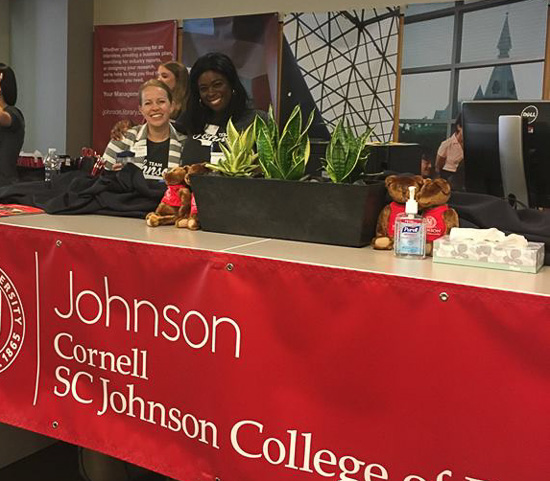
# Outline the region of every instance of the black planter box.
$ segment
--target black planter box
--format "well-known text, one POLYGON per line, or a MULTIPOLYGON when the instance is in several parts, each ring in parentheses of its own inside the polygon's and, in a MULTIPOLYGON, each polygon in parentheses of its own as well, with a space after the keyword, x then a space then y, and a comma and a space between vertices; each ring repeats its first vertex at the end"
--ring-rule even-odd
POLYGON ((232 178, 209 175, 197 175, 192 177, 192 187, 195 194, 202 229, 206 231, 330 244, 357 247, 366 246, 374 235, 378 215, 385 204, 385 184, 381 182, 364 185, 337 184, 321 182, 305 182, 255 178, 232 178))

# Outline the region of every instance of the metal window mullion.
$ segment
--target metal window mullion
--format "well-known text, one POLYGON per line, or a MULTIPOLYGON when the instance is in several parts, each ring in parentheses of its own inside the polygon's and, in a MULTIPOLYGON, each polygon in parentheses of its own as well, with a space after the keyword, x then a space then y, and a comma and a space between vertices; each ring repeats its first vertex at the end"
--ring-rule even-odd
POLYGON ((479 1, 470 3, 456 2, 456 6, 453 7, 443 8, 439 10, 413 15, 405 16, 405 25, 441 18, 447 16, 454 15, 457 10, 462 13, 467 12, 472 12, 485 9, 522 2, 526 0, 481 0, 479 1))
POLYGON ((460 72, 459 67, 461 60, 461 52, 463 33, 463 13, 458 7, 454 17, 453 42, 452 55, 453 67, 451 70, 451 74, 449 94, 449 114, 447 130, 447 134, 449 137, 451 133, 452 121, 456 116, 457 112, 457 104, 460 72))
POLYGON ((403 75, 427 73, 432 73, 448 71, 454 68, 460 70, 479 68, 487 68, 505 65, 513 65, 544 62, 546 60, 541 57, 531 57, 533 58, 514 59, 488 60, 468 62, 458 63, 441 64, 432 66, 413 67, 403 68, 402 72, 403 75))

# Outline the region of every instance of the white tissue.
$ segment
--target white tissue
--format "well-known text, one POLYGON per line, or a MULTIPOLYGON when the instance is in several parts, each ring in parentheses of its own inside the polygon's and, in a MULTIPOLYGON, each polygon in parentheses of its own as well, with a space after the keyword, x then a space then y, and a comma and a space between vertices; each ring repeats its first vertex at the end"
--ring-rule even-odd
POLYGON ((502 242, 502 246, 510 247, 525 248, 528 246, 528 242, 526 238, 524 236, 516 234, 511 234, 507 236, 506 236, 505 240, 502 242))
POLYGON ((502 242, 506 237, 504 233, 495 228, 486 229, 464 228, 452 228, 450 232, 450 241, 459 241, 468 240, 481 241, 502 242))
POLYGON ((452 228, 450 232, 450 242, 458 242, 468 240, 479 242, 490 242, 499 243, 508 247, 515 247, 522 248, 527 246, 528 242, 524 236, 516 234, 511 234, 507 236, 501 231, 495 228, 484 229, 466 228, 452 228))

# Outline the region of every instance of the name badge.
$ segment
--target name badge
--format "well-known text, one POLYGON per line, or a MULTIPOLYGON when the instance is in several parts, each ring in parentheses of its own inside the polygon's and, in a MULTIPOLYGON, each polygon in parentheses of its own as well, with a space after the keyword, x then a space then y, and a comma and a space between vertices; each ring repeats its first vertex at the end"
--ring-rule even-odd
POLYGON ((223 152, 211 152, 210 157, 210 163, 213 164, 218 164, 220 160, 221 160, 225 157, 224 156, 223 152))
POLYGON ((205 133, 212 135, 216 134, 218 132, 219 128, 219 126, 210 124, 207 124, 205 129, 205 133))
POLYGON ((132 149, 135 154, 136 157, 143 158, 147 157, 147 147, 145 146, 135 146, 135 144, 133 149, 132 149))

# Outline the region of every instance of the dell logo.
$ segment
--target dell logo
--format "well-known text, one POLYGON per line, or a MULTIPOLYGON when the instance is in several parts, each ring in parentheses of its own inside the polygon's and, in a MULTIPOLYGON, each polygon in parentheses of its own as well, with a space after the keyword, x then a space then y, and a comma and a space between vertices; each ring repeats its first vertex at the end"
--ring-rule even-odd
POLYGON ((535 122, 538 117, 539 114, 538 109, 535 105, 529 105, 522 110, 521 115, 522 117, 527 119, 529 125, 535 122))

